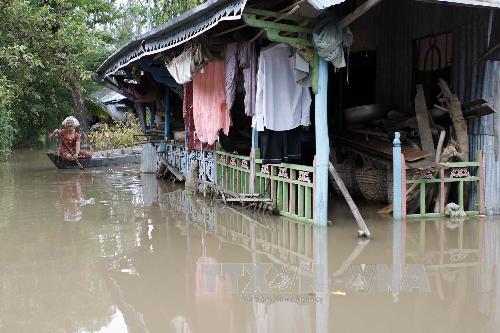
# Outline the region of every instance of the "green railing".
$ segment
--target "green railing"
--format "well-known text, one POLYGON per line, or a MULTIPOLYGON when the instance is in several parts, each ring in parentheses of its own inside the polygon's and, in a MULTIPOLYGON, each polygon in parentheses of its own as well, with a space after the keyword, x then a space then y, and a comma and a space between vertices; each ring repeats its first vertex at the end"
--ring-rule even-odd
POLYGON ((217 185, 226 190, 238 193, 249 194, 259 194, 260 197, 271 198, 275 204, 280 215, 311 223, 313 222, 314 167, 309 166, 289 164, 271 165, 262 165, 262 159, 255 159, 252 157, 243 156, 217 151, 217 174, 216 179, 217 185))
POLYGON ((312 205, 313 199, 313 182, 314 168, 309 166, 289 164, 271 165, 262 165, 262 160, 256 158, 255 163, 255 191, 260 194, 264 195, 273 199, 280 214, 281 215, 301 220, 307 222, 313 222, 313 209, 312 205))
POLYGON ((251 161, 250 157, 243 156, 217 151, 217 171, 216 184, 226 190, 238 193, 244 193, 246 194, 251 193, 250 174, 251 161))
MULTIPOLYGON (((480 151, 477 162, 458 162, 442 163, 438 176, 433 172, 426 172, 415 175, 410 179, 406 179, 406 184, 411 185, 416 183, 419 191, 419 213, 407 215, 406 216, 410 218, 437 217, 445 216, 446 195, 445 184, 452 185, 457 184, 457 202, 461 209, 464 209, 464 188, 466 183, 476 184, 477 192, 476 208, 465 212, 468 216, 483 215, 485 210, 484 201, 484 154, 480 151), (429 187, 439 185, 439 213, 426 212, 426 207, 427 191, 429 187)), ((406 195, 403 200, 403 207, 406 207, 406 195)))

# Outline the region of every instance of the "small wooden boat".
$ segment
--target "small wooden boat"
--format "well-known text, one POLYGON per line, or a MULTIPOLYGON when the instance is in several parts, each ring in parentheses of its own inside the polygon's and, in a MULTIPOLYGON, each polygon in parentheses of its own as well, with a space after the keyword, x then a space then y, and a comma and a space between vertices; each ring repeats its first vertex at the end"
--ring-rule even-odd
MULTIPOLYGON (((84 160, 86 159, 79 159, 79 161, 84 168, 92 168, 137 163, 141 163, 141 155, 140 151, 130 149, 129 154, 110 154, 106 152, 97 152, 93 153, 92 159, 84 160)), ((47 155, 57 168, 62 169, 74 169, 79 168, 75 161, 68 160, 62 157, 54 151, 48 151, 47 155)))

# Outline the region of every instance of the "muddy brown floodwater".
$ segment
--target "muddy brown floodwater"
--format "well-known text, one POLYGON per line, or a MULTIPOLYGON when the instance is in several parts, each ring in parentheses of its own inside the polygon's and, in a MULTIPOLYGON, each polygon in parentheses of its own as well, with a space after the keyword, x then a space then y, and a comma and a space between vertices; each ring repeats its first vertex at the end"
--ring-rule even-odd
POLYGON ((500 220, 491 218, 458 220, 420 220, 395 223, 374 213, 376 206, 363 206, 362 212, 374 237, 370 240, 357 240, 355 222, 340 199, 332 199, 330 217, 335 223, 329 228, 315 228, 286 219, 226 207, 210 200, 186 195, 179 185, 157 181, 153 175, 140 175, 135 166, 77 171, 57 171, 42 153, 37 151, 18 151, 10 162, 0 164, 0 332, 164 332, 187 333, 210 332, 427 332, 500 332, 500 220))

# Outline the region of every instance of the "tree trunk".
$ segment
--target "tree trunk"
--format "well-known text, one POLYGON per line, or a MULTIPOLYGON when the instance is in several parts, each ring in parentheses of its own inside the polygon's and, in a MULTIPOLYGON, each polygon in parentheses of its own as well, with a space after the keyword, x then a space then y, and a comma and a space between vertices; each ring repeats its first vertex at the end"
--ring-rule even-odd
POLYGON ((89 129, 88 122, 89 118, 86 110, 79 77, 77 74, 73 73, 74 74, 67 77, 68 81, 70 90, 73 100, 75 107, 75 112, 76 116, 80 123, 80 127, 83 132, 87 133, 89 129))

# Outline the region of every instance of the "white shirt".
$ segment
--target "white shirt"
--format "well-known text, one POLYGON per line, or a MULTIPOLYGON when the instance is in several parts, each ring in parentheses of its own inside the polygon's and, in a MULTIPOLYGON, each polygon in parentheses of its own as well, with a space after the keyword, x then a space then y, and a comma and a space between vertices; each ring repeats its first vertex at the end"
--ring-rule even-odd
POLYGON ((291 47, 285 44, 277 44, 262 51, 259 58, 259 67, 257 75, 256 112, 251 125, 259 131, 263 131, 264 127, 271 130, 278 131, 283 131, 293 129, 299 126, 306 126, 310 125, 310 106, 312 101, 309 88, 301 86, 297 84, 294 76, 295 62, 291 47))

